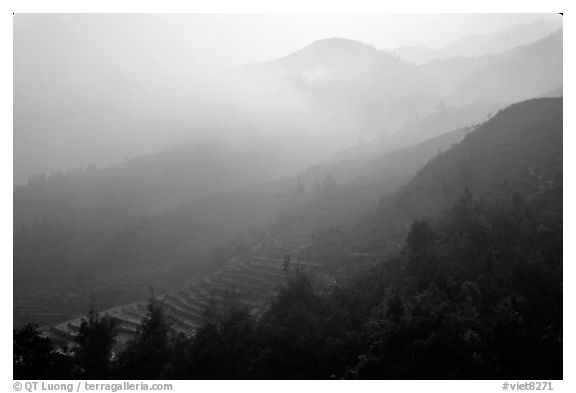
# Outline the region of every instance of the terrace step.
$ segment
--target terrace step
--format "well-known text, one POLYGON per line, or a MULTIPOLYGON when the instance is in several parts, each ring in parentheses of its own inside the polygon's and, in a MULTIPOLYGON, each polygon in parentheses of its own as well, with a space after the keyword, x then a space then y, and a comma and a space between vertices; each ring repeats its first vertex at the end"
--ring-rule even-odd
POLYGON ((249 278, 235 275, 221 275, 212 279, 219 286, 214 289, 219 292, 226 293, 231 290, 235 290, 234 297, 253 297, 256 295, 266 296, 271 293, 274 286, 268 282, 264 282, 249 278))
POLYGON ((227 301, 231 299, 244 299, 253 298, 258 294, 262 295, 262 291, 260 287, 251 286, 245 283, 231 281, 223 277, 215 275, 214 276, 208 277, 202 282, 195 286, 198 289, 208 292, 210 296, 220 300, 227 301))
POLYGON ((57 327, 50 327, 46 332, 46 334, 54 340, 61 344, 67 344, 74 341, 76 336, 67 331, 65 331, 57 327))
POLYGON ((186 318, 197 322, 202 319, 202 314, 194 311, 191 311, 173 300, 172 298, 165 298, 163 303, 163 307, 167 307, 173 310, 177 314, 186 318))
MULTIPOLYGON (((157 297, 161 302, 167 319, 178 332, 193 332, 203 323, 206 311, 211 307, 247 307, 251 312, 258 313, 274 295, 275 291, 294 273, 294 266, 299 265, 306 270, 312 270, 321 265, 307 261, 299 261, 310 244, 309 240, 316 232, 315 228, 326 219, 316 217, 281 234, 275 233, 268 237, 249 251, 238 254, 231 258, 226 266, 220 271, 196 281, 188 287, 157 297), (284 266, 285 255, 291 256, 291 263, 287 272, 284 266)), ((104 312, 117 321, 119 348, 135 337, 141 324, 149 312, 146 301, 142 301, 110 309, 104 312)), ((59 342, 66 343, 72 342, 80 327, 80 319, 75 319, 46 330, 45 333, 59 342)), ((325 279, 327 287, 332 284, 325 279)), ((68 301, 65 295, 61 301, 68 301)))
POLYGON ((164 298, 168 301, 172 302, 187 312, 193 315, 203 315, 204 309, 195 305, 189 303, 186 298, 181 297, 176 295, 169 295, 164 298))
POLYGON ((179 291, 174 296, 178 298, 180 302, 181 302, 186 305, 190 308, 195 310, 200 313, 204 313, 206 308, 204 304, 198 299, 189 293, 183 290, 179 291))
POLYGON ((253 286, 259 286, 267 288, 270 287, 275 287, 284 277, 279 276, 275 276, 263 274, 259 274, 259 272, 248 269, 236 270, 231 270, 220 273, 220 277, 230 280, 230 279, 239 280, 253 286))
POLYGON ((146 316, 139 311, 131 307, 124 307, 122 310, 123 314, 129 317, 137 323, 140 324, 145 317, 146 316))
POLYGON ((255 295, 261 294, 262 290, 258 287, 226 277, 218 276, 214 276, 201 285, 197 286, 197 289, 206 293, 210 294, 210 296, 220 300, 241 299, 247 299, 245 300, 254 299, 255 295))
POLYGON ((238 272, 243 275, 244 273, 264 279, 272 280, 278 282, 284 281, 286 278, 286 272, 283 267, 280 269, 276 267, 270 267, 262 265, 256 264, 249 264, 241 269, 229 270, 231 271, 238 272))
POLYGON ((164 302, 163 305, 164 310, 170 315, 177 318, 182 322, 192 327, 196 327, 202 320, 202 316, 188 313, 187 311, 170 302, 164 302))
POLYGON ((182 331, 192 331, 196 329, 200 324, 197 322, 193 321, 185 316, 183 317, 181 314, 170 307, 166 307, 165 310, 166 314, 165 314, 176 329, 182 331))
POLYGON ((261 301, 247 299, 237 298, 236 299, 224 298, 215 294, 204 288, 198 287, 194 287, 193 290, 196 296, 200 299, 207 304, 207 307, 218 306, 234 306, 261 307, 261 301))

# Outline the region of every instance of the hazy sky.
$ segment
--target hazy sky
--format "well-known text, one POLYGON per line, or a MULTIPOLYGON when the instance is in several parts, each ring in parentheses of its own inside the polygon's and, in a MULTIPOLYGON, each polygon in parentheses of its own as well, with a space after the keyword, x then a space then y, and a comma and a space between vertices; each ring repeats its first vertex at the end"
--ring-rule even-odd
POLYGON ((171 61, 210 64, 224 64, 233 66, 275 58, 297 50, 315 40, 330 37, 341 37, 359 40, 379 48, 392 48, 397 46, 422 43, 434 47, 439 47, 468 34, 500 31, 513 25, 544 19, 555 19, 557 15, 528 14, 287 14, 96 14, 20 14, 14 16, 15 46, 19 53, 29 50, 29 55, 52 53, 50 60, 62 62, 64 66, 71 60, 89 60, 96 54, 115 60, 121 55, 123 61, 130 61, 129 57, 137 56, 142 60, 166 56, 165 61, 171 61))
POLYGON ((215 98, 221 72, 240 65, 285 56, 318 39, 337 36, 359 40, 379 48, 392 48, 400 45, 421 43, 438 47, 469 34, 502 30, 516 24, 557 17, 553 15, 529 14, 452 15, 428 14, 347 15, 233 14, 218 15, 82 14, 16 14, 14 19, 14 179, 17 184, 33 173, 72 169, 90 163, 100 166, 110 165, 126 157, 162 149, 174 142, 172 136, 193 126, 194 116, 183 116, 198 110, 202 96, 215 98))

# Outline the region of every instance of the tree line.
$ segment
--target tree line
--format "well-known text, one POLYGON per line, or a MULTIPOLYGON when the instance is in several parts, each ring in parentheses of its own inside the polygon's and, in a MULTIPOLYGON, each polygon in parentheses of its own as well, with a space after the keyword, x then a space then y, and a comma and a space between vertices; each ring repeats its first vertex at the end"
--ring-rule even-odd
POLYGON ((401 252, 357 271, 354 278, 328 292, 317 290, 313 277, 301 270, 290 276, 266 310, 257 316, 242 308, 211 309, 207 311, 202 325, 192 334, 177 333, 166 319, 161 303, 150 297, 147 314, 135 338, 119 353, 113 352, 116 327, 114 321, 91 310, 81 324, 74 349, 64 352, 30 324, 14 332, 14 379, 56 379, 60 378, 105 379, 392 379, 562 379, 562 208, 556 195, 544 194, 526 200, 517 193, 504 200, 488 203, 466 191, 445 214, 434 220, 416 220, 411 224, 401 252))

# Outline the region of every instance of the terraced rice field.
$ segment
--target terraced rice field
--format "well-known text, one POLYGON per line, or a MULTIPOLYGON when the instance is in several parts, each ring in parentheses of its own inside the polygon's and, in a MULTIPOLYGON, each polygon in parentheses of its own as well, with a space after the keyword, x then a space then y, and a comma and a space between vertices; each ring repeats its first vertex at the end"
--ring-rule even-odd
MULTIPOLYGON (((213 306, 244 306, 249 308, 252 313, 259 313, 272 298, 279 285, 284 283, 297 262, 304 270, 313 271, 319 266, 303 261, 303 254, 309 245, 310 233, 299 231, 298 237, 289 234, 268 237, 249 252, 238 255, 230 260, 223 269, 176 291, 159 295, 158 299, 164 307, 165 314, 175 329, 182 332, 191 333, 201 324, 206 310, 213 306), (290 254, 291 264, 287 272, 284 266, 284 257, 290 254)), ((135 336, 139 325, 147 312, 147 301, 141 301, 106 310, 101 312, 117 320, 119 328, 118 332, 117 345, 122 346, 135 336)), ((81 318, 77 318, 45 329, 45 334, 61 345, 72 345, 81 323, 81 318)))

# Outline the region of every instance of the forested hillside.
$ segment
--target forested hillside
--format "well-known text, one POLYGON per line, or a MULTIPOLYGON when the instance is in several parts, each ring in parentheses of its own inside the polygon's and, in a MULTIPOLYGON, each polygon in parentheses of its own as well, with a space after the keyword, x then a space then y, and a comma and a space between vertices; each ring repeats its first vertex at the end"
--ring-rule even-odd
MULTIPOLYGON (((460 141, 473 127, 452 131, 410 147, 394 149, 392 144, 365 158, 353 160, 343 160, 311 167, 294 177, 214 193, 209 196, 198 197, 170 208, 176 202, 169 198, 174 183, 177 190, 202 193, 209 191, 197 181, 208 165, 199 165, 203 156, 188 158, 185 150, 144 157, 106 170, 90 170, 33 179, 26 187, 16 187, 15 226, 15 325, 32 320, 44 325, 74 317, 84 310, 90 293, 94 294, 105 308, 136 300, 145 295, 146 285, 153 284, 163 291, 172 289, 215 269, 210 266, 211 256, 219 248, 230 249, 229 244, 253 244, 282 211, 282 216, 299 217, 312 206, 345 211, 365 210, 382 196, 395 190, 404 183, 427 161, 460 141), (343 189, 328 202, 316 198, 330 188, 343 189), (179 173, 180 178, 174 174, 164 180, 163 173, 179 173), (194 162, 199 169, 187 172, 194 162), (169 199, 152 198, 161 194, 169 199), (116 212, 111 216, 104 213, 108 210, 116 212), (67 304, 64 314, 61 304, 67 304)), ((412 132, 424 135, 432 129, 464 123, 462 119, 454 123, 450 121, 423 121, 410 127, 412 132)), ((232 174, 234 166, 227 164, 231 171, 222 171, 222 182, 232 174)))
MULTIPOLYGON (((277 255, 262 255, 268 262, 249 261, 249 266, 259 266, 258 274, 284 274, 284 283, 275 293, 267 306, 256 310, 246 305, 207 308, 200 324, 190 335, 170 326, 161 301, 151 297, 147 312, 133 338, 111 359, 116 328, 110 317, 92 312, 77 330, 76 349, 66 354, 55 350, 53 342, 29 326, 14 332, 15 378, 75 378, 319 379, 330 378, 393 379, 562 379, 562 229, 562 98, 541 98, 513 104, 477 127, 451 148, 431 154, 431 158, 405 186, 383 189, 389 178, 362 185, 345 187, 326 177, 315 195, 281 215, 269 235, 284 242, 275 246, 299 245, 298 261, 287 254, 276 271, 277 255), (353 205, 369 194, 373 206, 353 205), (384 196, 377 204, 377 194, 384 196)), ((418 156, 431 149, 425 144, 411 151, 418 156)), ((246 281, 256 282, 254 269, 246 281)))

